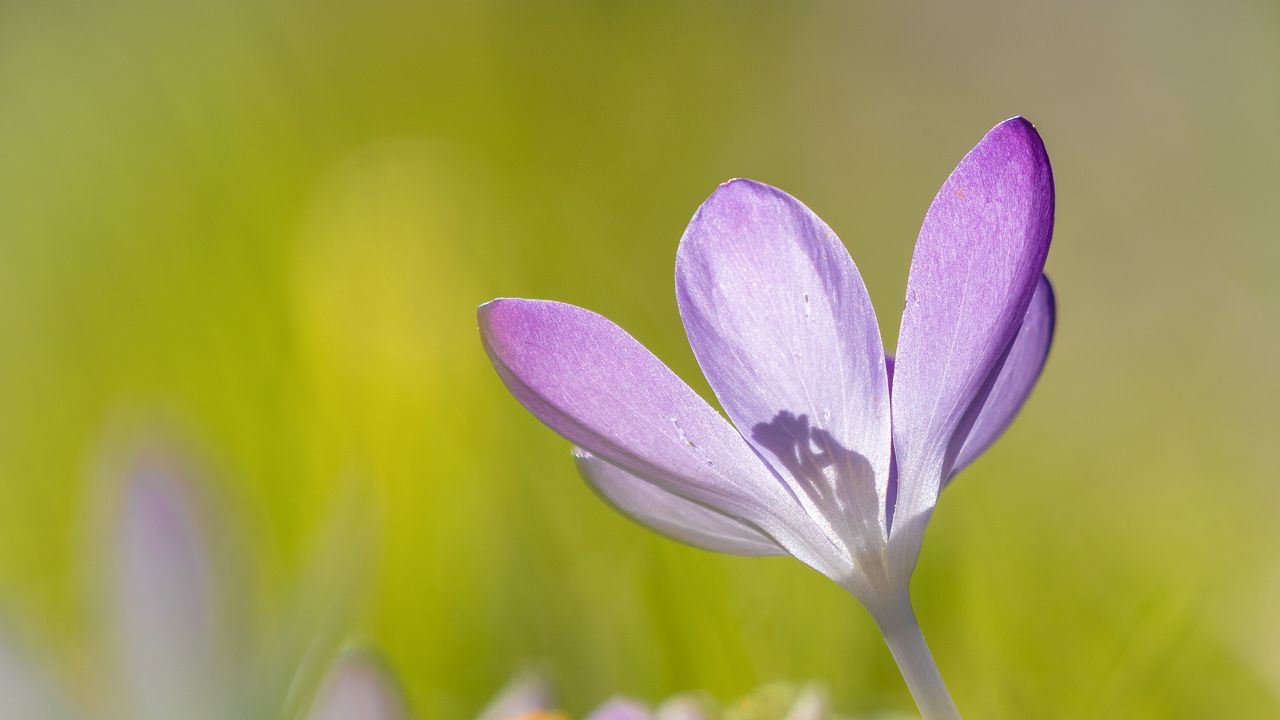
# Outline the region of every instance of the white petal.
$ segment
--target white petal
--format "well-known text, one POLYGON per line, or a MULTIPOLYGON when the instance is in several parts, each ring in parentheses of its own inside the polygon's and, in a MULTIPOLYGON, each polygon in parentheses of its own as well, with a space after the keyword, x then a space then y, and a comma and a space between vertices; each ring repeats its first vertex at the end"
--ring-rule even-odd
POLYGON ((554 709, 555 703, 551 689, 545 678, 539 675, 525 675, 513 681, 497 695, 479 716, 477 720, 514 720, 525 715, 541 712, 549 712, 554 709))
POLYGON ((704 709, 704 704, 694 697, 690 696, 676 696, 665 701, 655 712, 654 720, 705 720, 707 715, 704 709))
POLYGON ((398 685, 388 669, 365 653, 350 653, 337 660, 321 683, 308 716, 309 720, 402 720, 410 716, 398 685))
POLYGON ((626 698, 619 697, 610 700, 588 716, 585 720, 652 720, 652 716, 644 706, 633 700, 626 698))
POLYGON ((810 685, 805 687, 792 705, 787 714, 785 720, 827 720, 830 715, 830 706, 827 694, 821 687, 810 685))

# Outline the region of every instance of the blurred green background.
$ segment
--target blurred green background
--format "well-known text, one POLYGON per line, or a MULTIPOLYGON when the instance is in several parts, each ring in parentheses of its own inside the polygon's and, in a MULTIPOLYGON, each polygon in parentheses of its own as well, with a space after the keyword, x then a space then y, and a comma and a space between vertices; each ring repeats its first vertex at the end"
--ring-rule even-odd
POLYGON ((568 300, 611 316, 705 392, 677 315, 671 283, 676 243, 693 209, 724 179, 744 175, 780 186, 812 206, 848 244, 878 305, 887 344, 893 344, 915 233, 932 195, 959 158, 999 119, 1023 113, 1040 127, 1056 169, 1059 216, 1049 268, 1060 298, 1059 336, 1044 378, 1018 423, 942 498, 913 584, 920 619, 959 706, 972 718, 1267 718, 1280 716, 1280 464, 1277 460, 1280 141, 1280 7, 1273 2, 1003 3, 624 2, 620 3, 74 2, 0 3, 0 611, 72 665, 86 663, 85 528, 98 460, 114 438, 159 422, 177 429, 205 461, 254 568, 248 613, 264 626, 340 586, 354 596, 344 622, 386 651, 422 718, 468 718, 519 668, 543 668, 576 712, 617 691, 652 699, 691 687, 732 698, 766 681, 820 679, 846 713, 912 706, 870 617, 831 582, 792 561, 717 557, 643 532, 596 500, 576 477, 566 446, 510 399, 484 357, 475 328, 474 307, 500 294, 568 300))

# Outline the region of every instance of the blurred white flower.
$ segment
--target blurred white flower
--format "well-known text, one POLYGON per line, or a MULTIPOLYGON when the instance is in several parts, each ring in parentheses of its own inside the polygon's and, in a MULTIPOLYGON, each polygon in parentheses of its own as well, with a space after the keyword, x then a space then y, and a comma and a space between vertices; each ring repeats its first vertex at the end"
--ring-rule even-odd
MULTIPOLYGON (((699 694, 682 694, 669 698, 653 709, 636 699, 619 696, 610 699, 585 716, 585 720, 856 720, 850 717, 836 715, 831 709, 826 690, 815 684, 798 686, 776 682, 761 688, 745 697, 722 706, 699 694)), ((496 696, 479 716, 477 720, 569 720, 570 716, 559 710, 552 691, 545 679, 536 675, 526 675, 517 678, 496 696)), ((909 720, 909 716, 884 716, 864 717, 862 720, 909 720)))

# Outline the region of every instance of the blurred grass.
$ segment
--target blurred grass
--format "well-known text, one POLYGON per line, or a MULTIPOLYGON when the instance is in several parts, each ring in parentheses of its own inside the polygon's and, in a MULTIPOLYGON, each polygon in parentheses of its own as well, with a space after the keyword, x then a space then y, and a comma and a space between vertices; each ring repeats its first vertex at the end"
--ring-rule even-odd
POLYGON ((0 609, 73 658, 86 629, 82 581, 86 482, 111 429, 167 419, 197 440, 236 511, 260 572, 259 611, 287 602, 353 492, 372 506, 368 593, 351 622, 388 651, 423 717, 467 717, 524 662, 547 668, 576 710, 618 691, 654 698, 692 687, 733 698, 766 681, 820 679, 846 712, 911 706, 869 617, 830 583, 793 563, 716 557, 653 537, 612 514, 577 481, 565 447, 506 396, 475 339, 474 306, 496 295, 548 297, 582 304, 614 318, 704 391, 676 314, 670 280, 676 242, 692 210, 723 179, 746 175, 784 187, 818 211, 847 242, 879 307, 887 343, 893 341, 915 230, 938 184, 987 127, 1014 113, 1036 121, 1054 158, 1059 194, 1056 245, 1048 266, 1061 298, 1058 342, 1045 377, 1020 421, 943 499, 914 582, 919 614, 959 705, 974 717, 1265 718, 1280 712, 1276 426, 1279 287, 1274 282, 1280 8, 1268 3, 998 4, 684 3, 137 2, 0 3, 0 609))

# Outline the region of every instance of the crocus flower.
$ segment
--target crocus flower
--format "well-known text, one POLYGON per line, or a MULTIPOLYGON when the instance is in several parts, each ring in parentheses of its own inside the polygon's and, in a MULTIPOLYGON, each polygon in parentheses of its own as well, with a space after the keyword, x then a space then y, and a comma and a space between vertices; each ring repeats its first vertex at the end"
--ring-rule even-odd
POLYGON ((676 251, 676 297, 688 340, 730 423, 638 342, 600 314, 559 302, 500 298, 479 308, 483 344, 503 381, 519 401, 546 425, 576 445, 575 455, 586 481, 615 508, 659 532, 702 548, 742 555, 790 554, 845 587, 871 611, 926 718, 959 717, 910 609, 908 586, 939 491, 997 438, 1019 410, 1046 359, 1054 318, 1053 294, 1042 274, 1052 232, 1054 193, 1050 164, 1039 134, 1020 116, 996 125, 960 163, 943 185, 925 216, 913 256, 895 360, 887 361, 874 311, 857 268, 837 236, 808 208, 779 189, 745 179, 725 183, 697 210, 676 251))
MULTIPOLYGON (((304 693, 315 684, 292 663, 265 667, 259 664, 228 607, 241 601, 230 596, 235 584, 225 573, 210 540, 214 516, 197 498, 186 462, 167 446, 151 445, 131 455, 98 547, 103 591, 98 608, 107 638, 97 663, 102 683, 88 692, 60 682, 50 667, 12 643, 0 642, 0 719, 49 720, 60 717, 153 720, 280 716, 288 704, 286 688, 291 681, 304 693)), ((341 654, 327 671, 313 700, 303 701, 311 719, 398 720, 409 716, 389 669, 373 661, 368 651, 341 654)))

